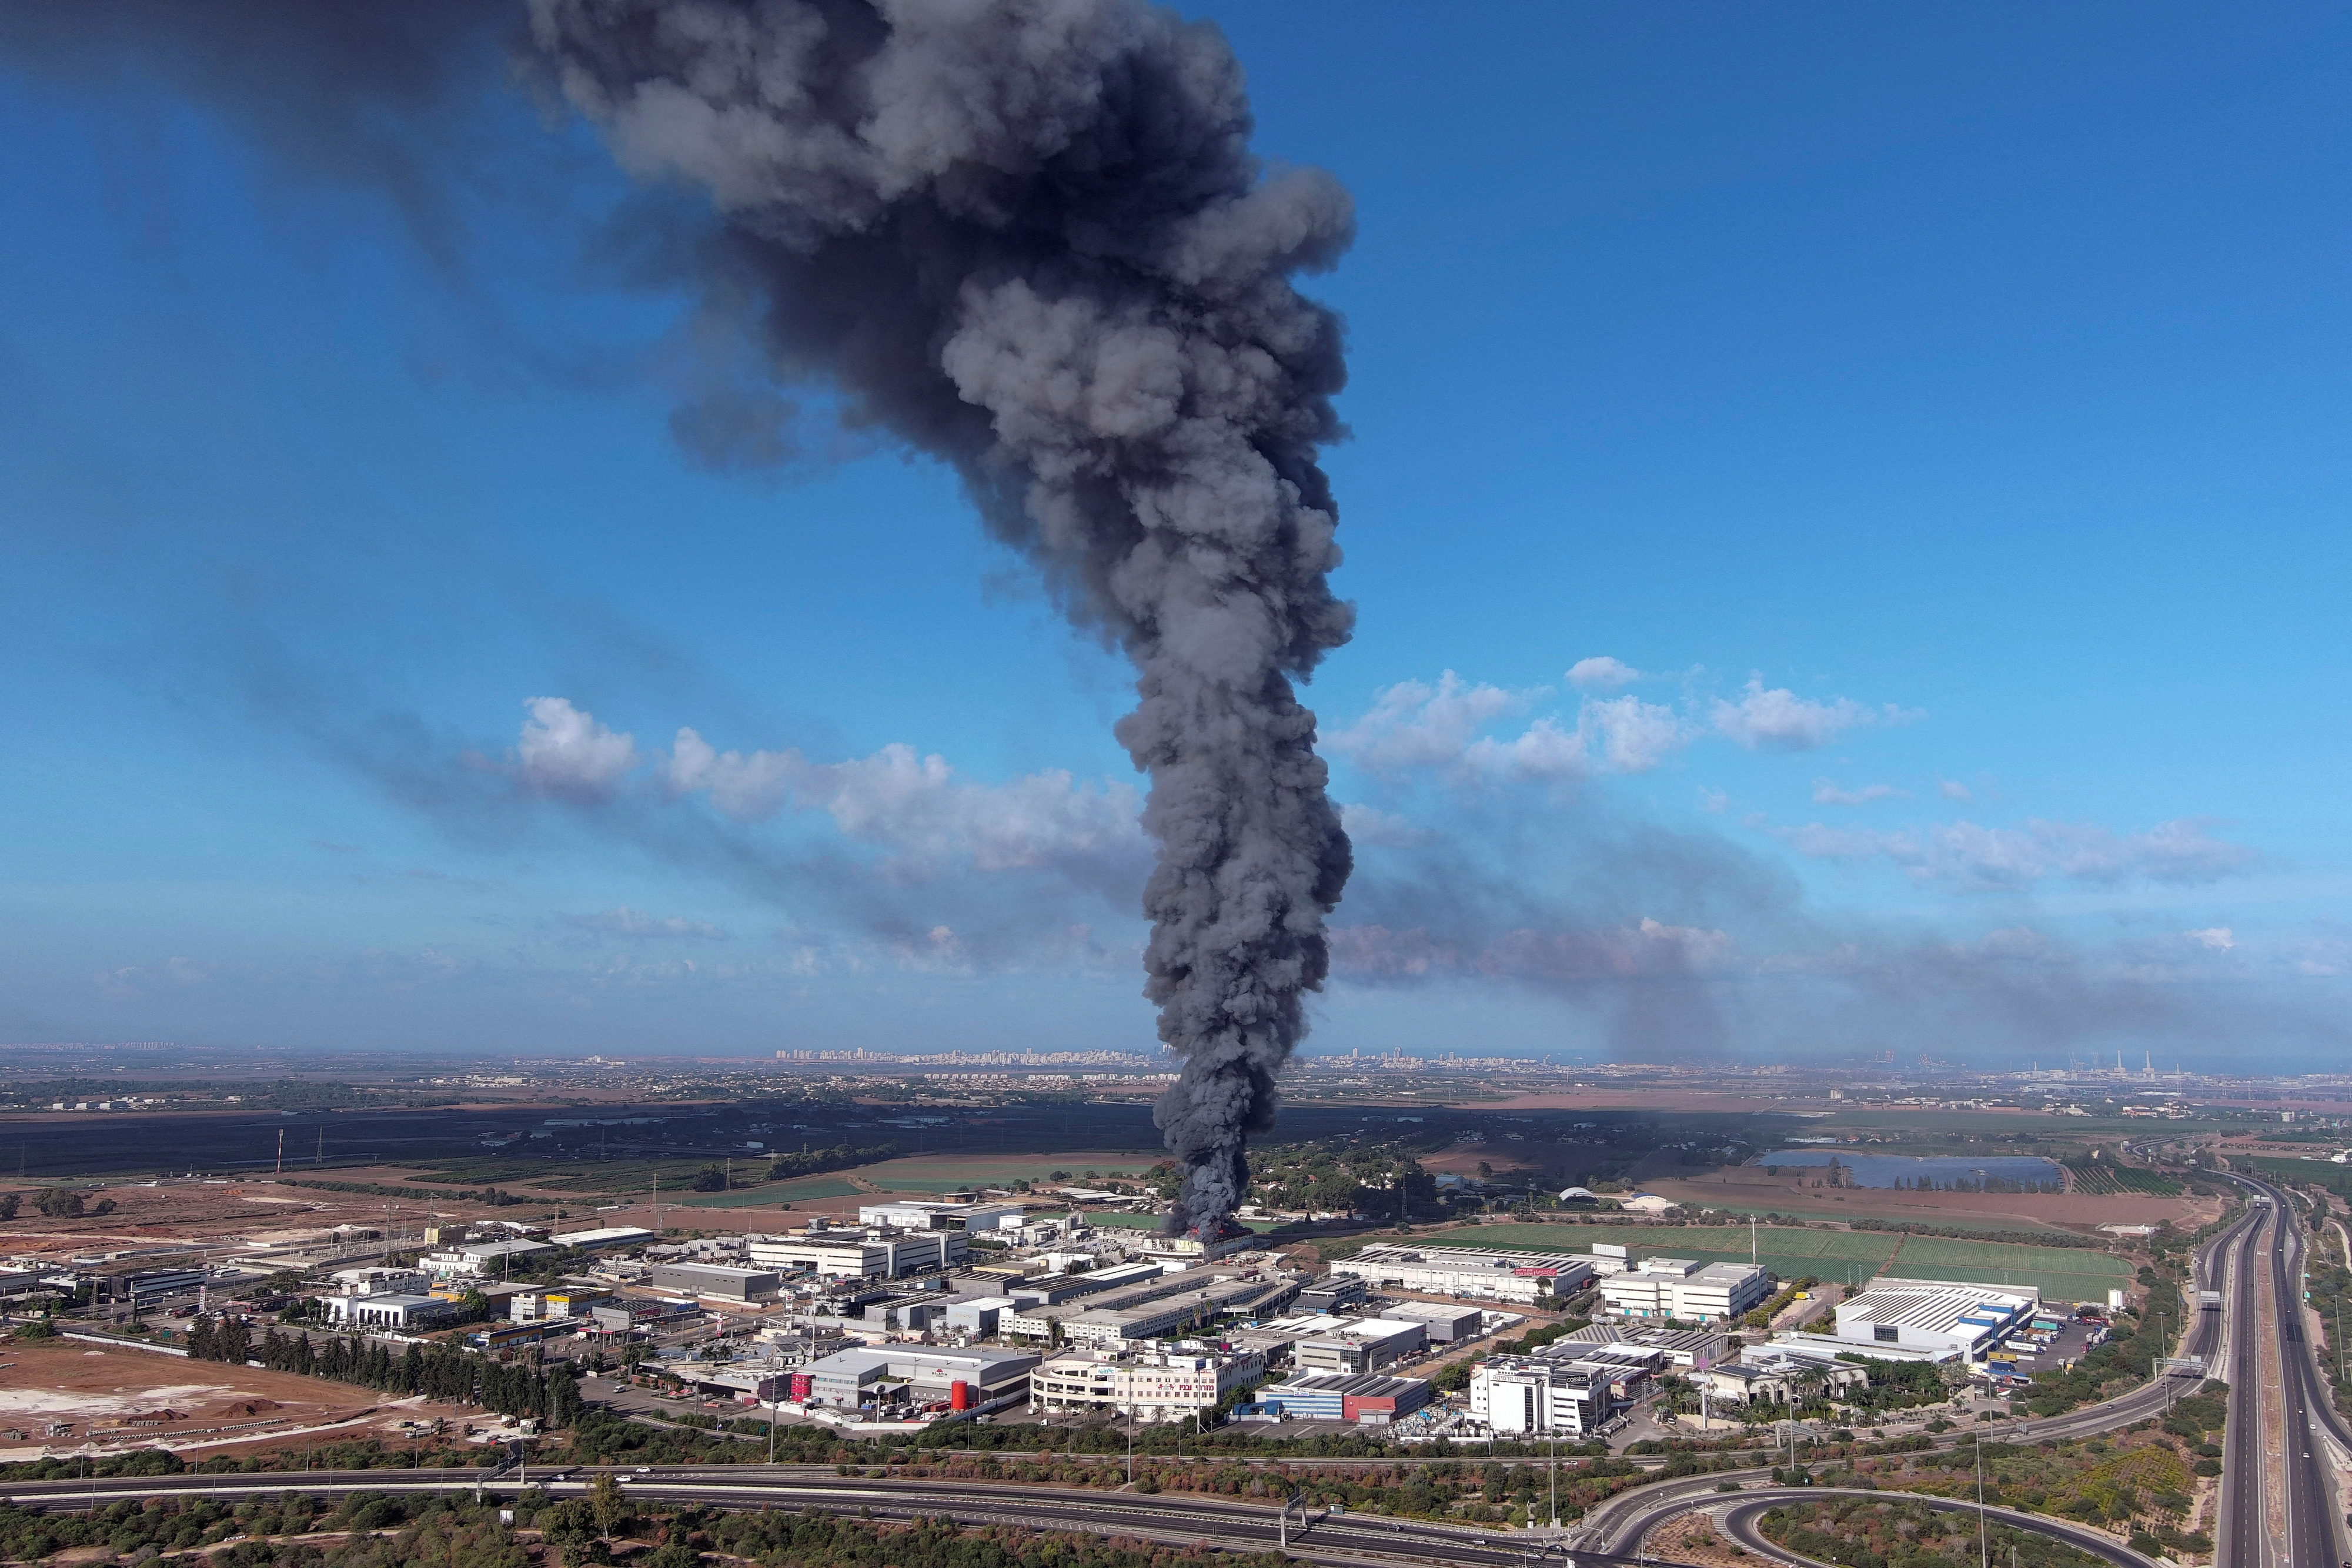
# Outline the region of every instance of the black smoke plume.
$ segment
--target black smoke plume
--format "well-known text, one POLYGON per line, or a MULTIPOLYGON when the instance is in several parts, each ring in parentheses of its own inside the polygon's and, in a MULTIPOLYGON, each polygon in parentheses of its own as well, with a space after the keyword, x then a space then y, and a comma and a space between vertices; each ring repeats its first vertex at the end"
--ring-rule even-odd
POLYGON ((793 385, 824 387, 850 429, 886 432, 955 466, 991 530, 1034 562, 1071 620, 1118 644, 1137 667, 1139 703, 1116 733, 1151 784, 1143 820, 1160 852, 1146 887, 1148 994, 1182 1071, 1157 1116, 1187 1172, 1181 1206, 1192 1224, 1214 1232, 1244 1193, 1244 1142, 1272 1124, 1277 1072, 1305 1032, 1304 999, 1328 968, 1325 925, 1352 862, 1295 685, 1348 637, 1353 613, 1330 592, 1336 509, 1316 452, 1340 430, 1330 402, 1344 380, 1339 322, 1290 281, 1334 261, 1352 235, 1349 196, 1324 172, 1261 167, 1240 68, 1220 32, 1135 0, 529 0, 522 12, 443 1, 389 6, 343 0, 224 0, 216 6, 129 1, 0 15, 0 53, 51 74, 84 75, 131 62, 222 110, 309 174, 388 188, 436 251, 450 244, 428 168, 449 150, 426 128, 458 123, 503 41, 547 94, 585 116, 629 172, 698 202, 645 202, 622 241, 642 275, 692 287, 718 358, 755 372, 679 410, 680 443, 709 462, 784 452, 793 385))
POLYGON ((1239 68, 1220 33, 1131 0, 532 0, 530 36, 558 91, 601 131, 624 167, 707 191, 724 225, 697 254, 698 280, 751 321, 779 381, 819 377, 837 390, 851 424, 879 425, 954 465, 993 532, 1035 562, 1073 620, 1113 638, 1137 666, 1139 702, 1117 734, 1151 784, 1144 821, 1160 852, 1146 889, 1148 992, 1181 1071, 1157 1117, 1186 1170, 1181 1206, 1192 1225, 1215 1230, 1244 1194, 1244 1141, 1271 1125, 1277 1072, 1305 1031, 1304 1000, 1328 967, 1324 920, 1339 897, 1351 859, 1294 684, 1348 637, 1352 612, 1330 593, 1335 507, 1316 449, 1339 431, 1330 400, 1344 380, 1339 321, 1292 287, 1294 273, 1330 263, 1351 236, 1350 202, 1318 171, 1266 175, 1248 147, 1251 121, 1239 68))

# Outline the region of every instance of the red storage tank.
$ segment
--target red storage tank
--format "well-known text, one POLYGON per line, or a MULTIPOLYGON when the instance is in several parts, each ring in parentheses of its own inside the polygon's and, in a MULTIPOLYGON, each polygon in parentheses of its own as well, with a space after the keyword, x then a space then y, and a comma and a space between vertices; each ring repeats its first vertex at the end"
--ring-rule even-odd
POLYGON ((952 1411, 968 1411, 972 1404, 971 1385, 967 1381, 958 1380, 951 1383, 950 1406, 952 1411))

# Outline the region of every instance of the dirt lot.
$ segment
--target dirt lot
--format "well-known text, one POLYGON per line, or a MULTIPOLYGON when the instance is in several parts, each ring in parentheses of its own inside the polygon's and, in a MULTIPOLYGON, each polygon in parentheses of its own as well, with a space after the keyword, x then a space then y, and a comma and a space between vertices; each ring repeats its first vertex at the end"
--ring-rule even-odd
POLYGON ((304 1376, 60 1339, 47 1342, 0 1343, 0 1462, 164 1445, 183 1453, 236 1452, 396 1436, 395 1422, 442 1417, 462 1427, 466 1412, 420 1400, 388 1401, 373 1391, 304 1376))
MULTIPOLYGON (((37 1185, 0 1184, 23 1195, 17 1219, 0 1223, 0 1250, 34 1258, 166 1244, 254 1246, 263 1242, 295 1244, 341 1223, 380 1228, 389 1220, 410 1232, 442 1219, 462 1221, 500 1215, 511 1218, 536 1209, 494 1209, 482 1204, 396 1200, 303 1187, 263 1178, 223 1182, 183 1179, 106 1186, 70 1184, 90 1207, 102 1198, 115 1203, 115 1212, 70 1220, 44 1218, 32 1205, 37 1185)), ((400 1184, 404 1173, 394 1171, 334 1171, 336 1180, 400 1184)))

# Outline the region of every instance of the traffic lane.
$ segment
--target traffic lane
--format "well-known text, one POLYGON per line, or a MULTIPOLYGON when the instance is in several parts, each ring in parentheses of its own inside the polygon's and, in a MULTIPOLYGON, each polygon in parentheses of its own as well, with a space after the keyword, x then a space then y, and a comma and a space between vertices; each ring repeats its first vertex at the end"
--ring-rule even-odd
MULTIPOLYGON (((1141 1533, 1150 1530, 1189 1541, 1208 1535, 1254 1545, 1275 1546, 1284 1538, 1275 1510, 1221 1500, 1111 1493, 1070 1493, 1041 1489, 852 1485, 740 1485, 649 1481, 626 1488, 630 1495, 675 1501, 740 1503, 751 1498, 836 1510, 852 1508, 904 1517, 952 1518, 964 1521, 1024 1522, 1034 1528, 1066 1529, 1097 1533, 1141 1533)), ((1313 1516, 1304 1528, 1294 1523, 1286 1533, 1293 1556, 1315 1550, 1391 1554, 1402 1552, 1506 1568, 1521 1561, 1521 1551, 1486 1536, 1473 1536, 1415 1521, 1357 1515, 1313 1516)))
MULTIPOLYGON (((1228 1499, 1156 1496, 951 1483, 799 1479, 746 1469, 701 1479, 666 1479, 656 1474, 617 1470, 629 1493, 657 1500, 744 1504, 778 1501, 865 1512, 893 1519, 950 1517, 967 1522, 1014 1522, 1028 1528, 1137 1534, 1182 1544, 1211 1537, 1254 1546, 1278 1546, 1285 1535, 1273 1510, 1228 1499)), ((584 1472, 551 1472, 545 1479, 443 1470, 318 1472, 280 1476, 233 1474, 136 1478, 136 1496, 202 1496, 223 1500, 283 1496, 289 1490, 317 1496, 363 1493, 406 1495, 473 1491, 478 1486, 506 1493, 524 1484, 542 1485, 553 1495, 584 1494, 591 1483, 584 1472)), ((1519 1552, 1488 1544, 1489 1537, 1413 1521, 1352 1515, 1318 1515, 1288 1531, 1292 1555, 1334 1561, 1404 1552, 1499 1568, 1517 1563, 1519 1552)), ((69 1482, 34 1482, 0 1490, 20 1505, 75 1510, 89 1506, 91 1490, 69 1482)), ((99 1501, 121 1500, 129 1489, 100 1485, 99 1501)))
POLYGON ((2218 1505, 2217 1564, 2231 1568, 2256 1568, 2264 1562, 2263 1477, 2261 1471, 2259 1396, 2260 1374, 2255 1304, 2258 1255, 2273 1208, 2263 1206, 2252 1210, 2255 1219, 2232 1250, 2223 1289, 2231 1314, 2226 1366, 2230 1385, 2224 1438, 2224 1479, 2218 1505))
POLYGON ((2297 1563, 2337 1560, 2338 1542, 2324 1446, 2315 1430, 2323 1403, 2314 1386, 2315 1367, 2304 1313, 2300 1286, 2303 1248, 2300 1229, 2279 1203, 2273 1203, 2280 1212, 2281 1246, 2274 1254, 2273 1287, 2276 1293, 2282 1372, 2282 1400, 2287 1447, 2284 1458, 2288 1481, 2287 1515, 2291 1560, 2297 1563))
MULTIPOLYGON (((1815 1561, 1778 1547, 1761 1533, 1758 1521, 1774 1507, 1832 1497, 1919 1503, 1941 1512, 1975 1513, 1979 1506, 1967 1500, 1916 1494, 1838 1489, 1792 1488, 1742 1500, 1724 1511, 1723 1529, 1740 1546, 1778 1562, 1814 1568, 1815 1561)), ((1988 1504, 1982 1511, 1987 1519, 2048 1537, 2123 1568, 2165 1568, 2158 1561, 2085 1529, 2063 1521, 1988 1504)))

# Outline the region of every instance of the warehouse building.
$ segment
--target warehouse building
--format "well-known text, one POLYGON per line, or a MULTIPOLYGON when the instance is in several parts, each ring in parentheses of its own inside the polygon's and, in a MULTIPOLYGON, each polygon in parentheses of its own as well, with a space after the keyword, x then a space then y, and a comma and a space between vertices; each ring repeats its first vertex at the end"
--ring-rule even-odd
POLYGON ((551 1245, 582 1250, 604 1250, 654 1242, 656 1239, 654 1230, 637 1227, 611 1227, 581 1230, 551 1237, 551 1245))
POLYGON ((672 1291, 700 1297, 748 1302, 776 1295, 782 1287, 779 1275, 773 1270, 702 1263, 663 1263, 652 1267, 646 1283, 656 1290, 672 1291))
POLYGON ((805 1404, 855 1408, 866 1404, 926 1403, 941 1400, 958 1403, 957 1385, 961 1385, 961 1407, 969 1408, 1027 1394, 1030 1376, 1040 1357, 1010 1350, 888 1344, 841 1350, 790 1375, 789 1396, 805 1404))
POLYGON ((2034 1286, 1991 1286, 1882 1277, 1835 1307, 1837 1336, 1857 1350, 1891 1348, 1927 1352, 1937 1359, 1976 1358, 2032 1318, 2040 1306, 2040 1292, 2034 1286))
POLYGON ((1706 1323, 1734 1321, 1765 1301, 1770 1294, 1769 1275, 1760 1267, 1727 1262, 1705 1263, 1692 1260, 1653 1257, 1600 1281, 1603 1313, 1617 1317, 1706 1323))
POLYGON ((1735 1349, 1727 1333, 1707 1329, 1675 1330, 1632 1322, 1597 1323, 1574 1331, 1554 1343, 1559 1348, 1622 1344, 1664 1353, 1668 1364, 1679 1369, 1702 1370, 1730 1359, 1735 1349))
POLYGON ((861 1206, 856 1213, 860 1224, 874 1227, 889 1227, 912 1231, 953 1230, 985 1232, 1021 1228, 1025 1217, 1024 1207, 1017 1203, 948 1202, 922 1200, 900 1200, 861 1206))
POLYGON ((808 1229, 782 1236, 748 1236, 746 1251, 756 1268, 782 1271, 811 1270, 824 1278, 893 1279, 917 1273, 941 1271, 961 1265, 970 1255, 965 1232, 957 1229, 910 1233, 812 1226, 808 1229))
POLYGON ((1475 1300, 1490 1300, 1532 1305, 1545 1293, 1564 1297, 1582 1288, 1593 1274, 1591 1260, 1564 1253, 1509 1252, 1380 1242, 1330 1266, 1335 1276, 1359 1279, 1372 1286, 1475 1300))
POLYGON ((1347 1421, 1370 1426, 1388 1425, 1429 1404, 1433 1391, 1428 1380, 1377 1375, 1316 1373, 1296 1375, 1282 1384, 1261 1388, 1244 1414, 1266 1417, 1347 1421))

